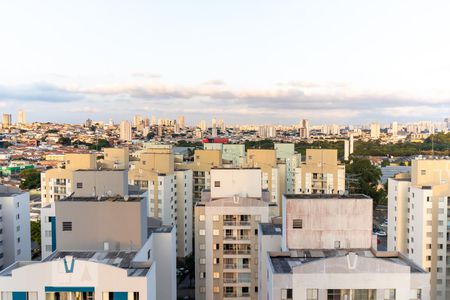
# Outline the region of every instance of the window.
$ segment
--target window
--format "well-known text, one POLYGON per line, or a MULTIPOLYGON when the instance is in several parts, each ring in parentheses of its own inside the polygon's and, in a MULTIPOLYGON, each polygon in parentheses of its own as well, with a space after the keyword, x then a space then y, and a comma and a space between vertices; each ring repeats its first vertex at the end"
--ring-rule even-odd
POLYGON ((292 289, 281 289, 281 299, 293 299, 292 296, 292 289))
POLYGON ((426 170, 421 170, 421 175, 426 175, 426 170))
POLYGON ((200 237, 201 236, 205 236, 205 229, 200 229, 199 232, 200 237))
POLYGON ((410 293, 410 299, 413 300, 421 300, 422 298, 421 296, 422 292, 421 294, 421 289, 412 289, 410 293))
POLYGON ((318 300, 318 289, 307 289, 306 294, 307 292, 307 296, 306 299, 309 300, 318 300))
POLYGON ((200 264, 206 264, 206 258, 200 258, 200 264))
POLYGON ((205 278, 206 276, 206 272, 200 272, 199 275, 200 278, 205 278))
POLYGON ((72 222, 62 222, 62 230, 65 231, 72 231, 72 222))
POLYGON ((213 217, 213 221, 219 221, 219 215, 214 215, 213 217))
POLYGON ((335 241, 334 244, 335 249, 339 249, 340 247, 340 241, 335 241))
POLYGON ((216 279, 220 278, 220 273, 218 272, 214 272, 213 274, 213 278, 216 279))
POLYGON ((77 182, 76 186, 78 190, 79 189, 82 189, 83 187, 83 183, 81 182, 77 182))
POLYGON ((395 300, 395 289, 385 289, 384 295, 384 299, 387 300, 395 300))
POLYGON ((214 294, 215 293, 219 293, 220 291, 220 287, 218 286, 214 286, 213 289, 214 294))
POLYGON ((293 219, 293 229, 302 229, 302 219, 293 219))
POLYGON ((214 181, 214 187, 220 187, 220 181, 214 181))
POLYGON ((200 215, 199 217, 199 221, 205 221, 205 215, 200 215))
POLYGON ((204 244, 200 244, 199 247, 200 250, 205 250, 206 249, 206 245, 204 244))
POLYGON ((216 236, 220 235, 219 234, 219 229, 214 229, 213 231, 213 235, 216 236))

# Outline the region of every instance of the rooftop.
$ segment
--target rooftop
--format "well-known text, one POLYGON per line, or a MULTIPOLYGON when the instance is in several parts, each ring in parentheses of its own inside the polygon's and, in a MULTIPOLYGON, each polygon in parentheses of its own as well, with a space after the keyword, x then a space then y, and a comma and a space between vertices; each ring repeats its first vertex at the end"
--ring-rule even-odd
POLYGON ((363 194, 342 194, 344 195, 336 194, 284 194, 287 200, 288 199, 364 199, 370 200, 372 199, 368 196, 363 194))
POLYGON ((265 223, 259 223, 260 228, 262 235, 281 235, 282 233, 282 226, 281 224, 265 223))
POLYGON ((410 267, 412 273, 425 273, 427 272, 406 258, 399 255, 389 256, 375 256, 371 249, 337 249, 315 250, 303 249, 305 250, 293 250, 289 252, 281 253, 270 253, 271 262, 275 273, 292 273, 292 268, 311 262, 329 258, 346 256, 350 253, 354 253, 362 257, 375 258, 388 261, 410 267))
POLYGON ((150 267, 150 263, 141 263, 132 262, 138 251, 57 251, 50 255, 50 256, 43 260, 43 262, 47 262, 62 259, 67 256, 71 256, 76 259, 105 264, 127 270, 128 276, 133 276, 137 277, 146 275, 150 267))
POLYGON ((123 197, 125 196, 109 196, 87 197, 77 197, 69 196, 64 198, 59 201, 64 202, 140 202, 143 198, 144 197, 132 195, 134 196, 123 197))
POLYGON ((161 226, 159 227, 149 227, 147 233, 148 231, 148 237, 149 237, 154 233, 170 233, 172 231, 173 227, 171 226, 161 226))

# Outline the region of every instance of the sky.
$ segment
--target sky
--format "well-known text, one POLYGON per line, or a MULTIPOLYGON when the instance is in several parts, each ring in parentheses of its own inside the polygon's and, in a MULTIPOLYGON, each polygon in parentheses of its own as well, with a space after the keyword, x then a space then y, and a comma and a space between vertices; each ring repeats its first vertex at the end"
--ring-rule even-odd
POLYGON ((79 123, 89 118, 102 121, 131 119, 134 114, 174 119, 179 115, 185 115, 187 122, 193 124, 200 120, 223 119, 229 124, 297 123, 304 117, 314 123, 360 124, 373 122, 433 120, 441 121, 450 114, 450 1, 344 0, 284 1, 276 0, 66 0, 14 1, 0 0, 0 112, 16 113, 18 109, 25 109, 28 120, 79 123))

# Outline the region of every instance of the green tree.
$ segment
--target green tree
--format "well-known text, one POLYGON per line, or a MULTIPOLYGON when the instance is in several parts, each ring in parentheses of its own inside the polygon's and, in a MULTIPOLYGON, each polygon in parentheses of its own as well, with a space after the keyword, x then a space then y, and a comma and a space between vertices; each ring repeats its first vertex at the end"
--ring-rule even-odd
POLYGON ((37 243, 39 246, 41 243, 41 227, 40 222, 35 221, 31 221, 30 224, 31 237, 31 241, 37 243))
POLYGON ((71 139, 67 137, 61 137, 58 139, 58 143, 64 146, 70 146, 71 144, 71 139))
POLYGON ((34 169, 27 169, 20 172, 19 176, 21 180, 21 181, 19 188, 27 190, 40 188, 40 173, 38 170, 34 169))
POLYGON ((349 185, 349 193, 361 193, 370 196, 373 200, 375 206, 386 202, 386 192, 384 188, 379 185, 382 173, 381 174, 381 169, 373 165, 368 159, 364 158, 352 158, 351 162, 346 165, 346 174, 357 179, 349 185))

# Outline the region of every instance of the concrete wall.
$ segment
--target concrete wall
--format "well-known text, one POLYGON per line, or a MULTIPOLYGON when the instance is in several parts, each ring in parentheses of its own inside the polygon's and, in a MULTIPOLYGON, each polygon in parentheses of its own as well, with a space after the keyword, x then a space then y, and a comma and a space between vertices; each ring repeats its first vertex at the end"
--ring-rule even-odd
POLYGON ((282 248, 287 249, 334 249, 336 246, 335 242, 340 242, 340 248, 351 249, 367 249, 371 247, 372 235, 372 200, 367 198, 359 199, 330 198, 310 199, 291 199, 284 197, 283 203, 286 207, 283 217, 283 222, 285 227, 283 233, 286 237, 286 245, 282 248), (301 219, 303 224, 303 229, 293 229, 293 219, 301 219))
POLYGON ((146 204, 143 199, 142 201, 131 201, 127 202, 121 201, 114 202, 106 201, 61 201, 55 202, 56 224, 57 250, 104 250, 104 242, 108 242, 111 250, 120 249, 122 250, 139 249, 147 239, 147 220, 141 212, 146 210, 146 204), (62 231, 62 222, 72 222, 72 231, 62 231))
POLYGON ((90 154, 65 154, 65 168, 68 170, 95 170, 97 167, 96 154, 92 153, 88 153, 90 154))
POLYGON ((211 197, 214 198, 230 197, 237 195, 244 197, 261 197, 262 192, 261 179, 261 169, 211 169, 211 197))
POLYGON ((123 196, 128 195, 128 172, 125 170, 107 170, 101 171, 76 171, 73 173, 72 188, 75 197, 95 197, 105 195, 116 195, 123 196), (82 183, 82 188, 78 188, 78 183, 82 183))

